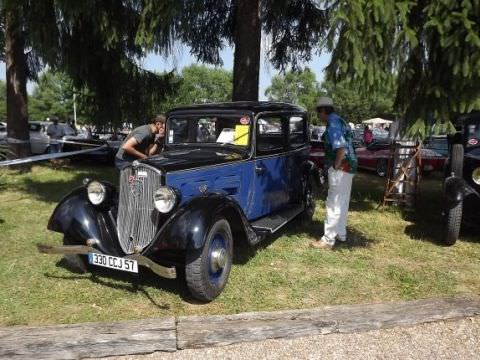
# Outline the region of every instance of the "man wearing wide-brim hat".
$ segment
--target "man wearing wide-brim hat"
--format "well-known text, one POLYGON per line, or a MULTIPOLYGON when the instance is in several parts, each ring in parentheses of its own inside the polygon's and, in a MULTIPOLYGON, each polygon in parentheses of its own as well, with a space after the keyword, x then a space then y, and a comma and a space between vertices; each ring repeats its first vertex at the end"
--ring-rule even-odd
POLYGON ((328 194, 326 202, 326 219, 324 225, 324 234, 321 239, 312 242, 310 247, 325 249, 331 249, 337 241, 343 242, 347 241, 347 233, 346 229, 349 204, 353 177, 357 169, 357 160, 354 148, 352 143, 353 135, 352 131, 348 123, 335 113, 333 100, 328 97, 322 97, 317 101, 316 109, 320 119, 328 124, 327 125, 323 138, 325 145, 325 164, 328 171, 328 194))

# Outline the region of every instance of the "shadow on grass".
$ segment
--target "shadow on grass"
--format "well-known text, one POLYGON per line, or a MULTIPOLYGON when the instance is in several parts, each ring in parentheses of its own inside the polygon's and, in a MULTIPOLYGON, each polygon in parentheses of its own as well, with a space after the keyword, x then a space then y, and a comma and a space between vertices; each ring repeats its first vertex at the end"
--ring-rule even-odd
POLYGON ((71 275, 66 275, 62 276, 45 273, 44 275, 49 278, 75 281, 84 280, 103 286, 132 293, 141 293, 155 306, 163 310, 167 310, 171 307, 167 304, 158 303, 147 290, 146 287, 154 287, 179 296, 185 301, 192 304, 203 304, 192 297, 187 289, 185 279, 185 275, 183 271, 177 271, 177 279, 165 279, 154 274, 147 269, 139 268, 138 275, 89 266, 87 273, 80 272, 77 268, 72 268, 63 258, 55 265, 74 273, 71 275), (90 276, 81 276, 80 274, 87 274, 90 276))
POLYGON ((78 172, 75 176, 66 180, 58 176, 52 176, 48 179, 38 179, 34 177, 25 178, 20 185, 21 189, 28 193, 32 196, 41 201, 52 203, 56 203, 73 190, 82 185, 84 179, 88 178, 108 181, 116 185, 118 182, 116 170, 113 166, 107 166, 100 164, 96 166, 80 164, 73 164, 75 165, 62 166, 61 171, 78 172))

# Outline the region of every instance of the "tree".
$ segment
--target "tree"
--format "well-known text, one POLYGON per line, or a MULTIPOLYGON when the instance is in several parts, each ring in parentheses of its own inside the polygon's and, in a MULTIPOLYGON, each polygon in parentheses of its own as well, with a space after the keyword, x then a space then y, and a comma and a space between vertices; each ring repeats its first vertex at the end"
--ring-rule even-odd
POLYGON ((309 0, 234 0, 227 1, 205 0, 191 0, 184 2, 184 9, 178 29, 181 41, 190 46, 192 54, 196 56, 199 61, 216 65, 221 65, 219 52, 226 44, 235 46, 234 71, 234 82, 232 100, 258 100, 258 77, 260 61, 261 30, 269 40, 266 55, 273 63, 275 67, 284 70, 290 65, 294 68, 298 67, 302 61, 309 61, 312 52, 327 31, 329 9, 320 7, 319 1, 309 0))
POLYGON ((6 85, 4 81, 0 80, 0 121, 5 122, 7 117, 6 108, 6 85))
POLYGON ((475 0, 453 1, 425 0, 417 1, 395 0, 353 0, 351 1, 328 1, 334 8, 327 46, 332 53, 331 62, 327 68, 327 76, 334 81, 345 80, 361 81, 367 90, 377 89, 395 76, 398 80, 396 91, 396 105, 407 121, 412 135, 426 136, 427 122, 432 119, 447 123, 454 113, 464 113, 480 107, 480 16, 480 1, 475 0))
POLYGON ((330 81, 324 81, 321 86, 317 83, 314 72, 307 68, 302 71, 294 71, 288 72, 284 75, 277 75, 273 77, 271 85, 266 89, 265 94, 269 100, 291 102, 302 106, 307 109, 310 118, 313 123, 318 122, 315 106, 317 101, 320 96, 327 96, 332 97, 337 112, 349 122, 358 123, 363 120, 375 117, 395 118, 396 114, 393 108, 394 98, 394 93, 393 88, 383 86, 381 91, 369 92, 365 91, 363 87, 352 82, 345 82, 334 83, 330 81))
POLYGON ((336 83, 329 81, 323 81, 321 88, 321 94, 332 97, 337 112, 349 122, 360 123, 364 120, 376 117, 380 117, 394 120, 398 114, 394 109, 394 101, 395 99, 394 88, 386 86, 382 86, 381 91, 366 91, 362 85, 357 83, 344 81, 336 83))
POLYGON ((61 70, 68 74, 77 90, 93 92, 95 100, 91 107, 95 114, 93 120, 97 123, 119 123, 125 119, 134 117, 139 122, 150 112, 154 104, 164 99, 167 94, 174 89, 171 83, 172 73, 161 76, 141 69, 138 65, 138 61, 150 49, 151 41, 155 39, 154 47, 156 51, 168 53, 173 39, 173 14, 168 10, 178 9, 180 4, 166 0, 162 1, 146 0, 128 1, 106 0, 101 1, 89 0, 74 2, 67 0, 47 0, 43 1, 23 0, 3 0, 0 4, 0 30, 5 34, 5 52, 0 52, 7 65, 7 108, 9 137, 17 139, 16 151, 17 155, 24 155, 28 150, 28 118, 26 88, 26 77, 35 79, 38 71, 48 64, 52 70, 61 70), (153 7, 163 10, 163 14, 155 19, 149 18, 147 10, 153 7), (150 32, 152 22, 162 22, 154 33, 150 32))
POLYGON ((265 90, 265 94, 270 101, 281 101, 288 102, 300 105, 306 109, 312 122, 315 122, 317 118, 315 105, 320 95, 320 90, 319 85, 316 80, 315 74, 307 67, 304 71, 292 71, 288 72, 284 75, 275 75, 272 79, 271 85, 265 90))
POLYGON ((8 138, 13 139, 11 146, 14 153, 19 156, 24 156, 28 155, 30 150, 29 143, 29 132, 26 124, 28 120, 27 99, 26 83, 27 79, 27 71, 26 56, 24 52, 25 42, 22 25, 21 26, 22 9, 9 3, 12 6, 7 6, 4 11, 5 17, 5 51, 6 73, 7 120, 7 134, 8 138))
POLYGON ((232 72, 216 68, 212 68, 202 65, 192 65, 183 69, 181 75, 177 76, 178 87, 176 91, 163 102, 158 110, 161 111, 166 111, 176 106, 204 103, 213 102, 221 102, 230 101, 230 95, 232 91, 232 72))
POLYGON ((47 71, 40 75, 38 82, 38 84, 34 90, 32 95, 29 99, 29 115, 30 119, 40 120, 44 120, 48 117, 56 117, 64 121, 73 118, 73 93, 74 91, 72 81, 64 73, 47 71))

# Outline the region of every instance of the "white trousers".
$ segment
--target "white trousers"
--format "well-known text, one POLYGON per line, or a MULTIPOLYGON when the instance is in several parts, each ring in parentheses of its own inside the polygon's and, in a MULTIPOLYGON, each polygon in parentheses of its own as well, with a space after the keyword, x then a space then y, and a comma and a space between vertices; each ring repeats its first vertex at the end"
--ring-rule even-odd
POLYGON ((326 219, 324 225, 324 240, 333 245, 337 236, 345 241, 347 233, 346 230, 349 205, 352 185, 353 174, 348 173, 341 170, 336 170, 331 167, 328 170, 328 182, 329 186, 328 190, 328 194, 326 202, 326 219))

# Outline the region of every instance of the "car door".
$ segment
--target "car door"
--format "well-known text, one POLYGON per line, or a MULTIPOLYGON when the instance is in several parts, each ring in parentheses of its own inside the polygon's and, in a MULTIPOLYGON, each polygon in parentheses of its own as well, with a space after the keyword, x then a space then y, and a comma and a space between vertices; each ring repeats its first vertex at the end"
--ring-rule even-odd
POLYGON ((260 114, 257 118, 256 125, 256 136, 255 149, 256 157, 254 161, 253 201, 248 211, 248 218, 252 220, 265 216, 287 205, 290 201, 289 181, 287 161, 287 119, 280 114, 269 113, 264 115, 260 114))
POLYGON ((309 159, 310 147, 308 143, 308 137, 307 118, 305 114, 286 114, 287 122, 288 151, 286 155, 286 170, 287 188, 290 193, 289 195, 290 205, 299 205, 303 203, 306 183, 307 179, 303 176, 306 162, 309 159))

